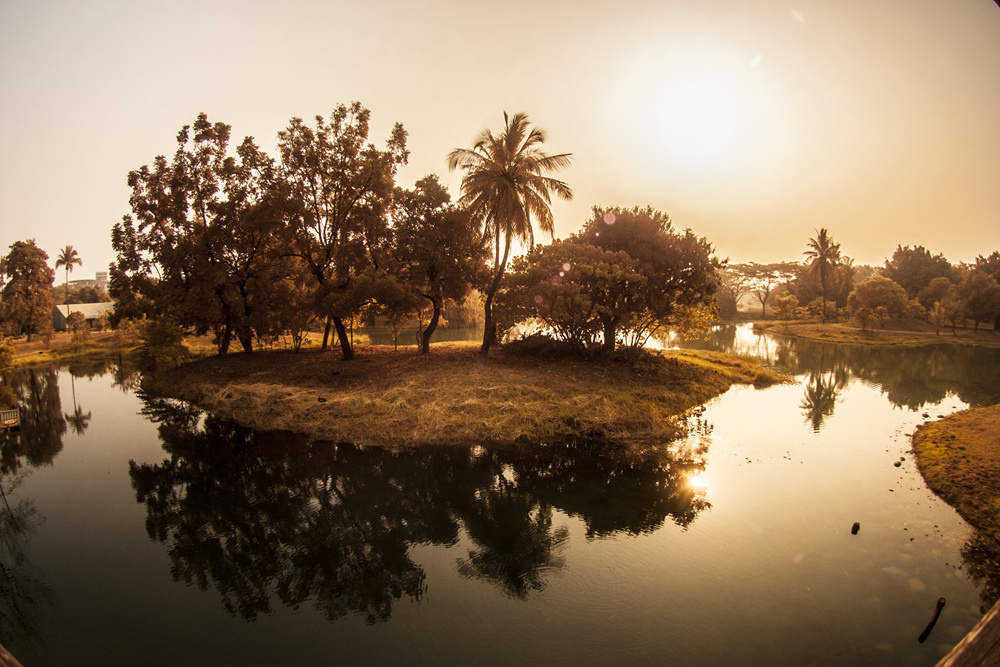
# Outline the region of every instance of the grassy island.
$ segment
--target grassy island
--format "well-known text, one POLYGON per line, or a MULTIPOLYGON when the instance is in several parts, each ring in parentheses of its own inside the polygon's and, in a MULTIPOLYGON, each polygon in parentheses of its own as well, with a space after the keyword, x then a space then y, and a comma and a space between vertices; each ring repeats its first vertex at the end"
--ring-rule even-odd
POLYGON ((710 352, 681 351, 590 359, 562 355, 541 357, 499 348, 486 365, 476 364, 477 345, 442 342, 427 355, 384 347, 359 347, 357 359, 343 362, 335 351, 273 352, 200 359, 150 378, 144 385, 151 393, 180 398, 254 428, 291 430, 322 439, 389 446, 551 439, 582 436, 605 437, 628 444, 676 437, 680 428, 678 416, 727 390, 734 382, 765 386, 785 379, 755 360, 710 352))
POLYGON ((957 510, 967 522, 1000 541, 1000 404, 988 407, 966 410, 920 426, 913 435, 913 445, 919 468, 929 487, 957 510))

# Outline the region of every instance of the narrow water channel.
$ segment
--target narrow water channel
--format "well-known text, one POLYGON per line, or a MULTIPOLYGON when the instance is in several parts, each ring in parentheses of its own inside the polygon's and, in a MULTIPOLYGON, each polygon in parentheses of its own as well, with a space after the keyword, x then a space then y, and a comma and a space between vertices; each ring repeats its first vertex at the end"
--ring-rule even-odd
POLYGON ((997 553, 925 487, 910 453, 909 433, 925 419, 1000 400, 1000 351, 968 348, 872 349, 758 337, 744 327, 723 327, 705 344, 724 351, 763 356, 797 382, 760 390, 737 386, 691 415, 689 437, 632 455, 595 442, 425 448, 395 452, 252 431, 176 402, 147 399, 136 393, 137 376, 112 367, 28 371, 19 380, 22 432, 0 436, 0 640, 24 665, 369 664, 839 664, 932 665, 966 633, 1000 592, 997 553), (928 641, 917 642, 940 596, 948 601, 928 641))

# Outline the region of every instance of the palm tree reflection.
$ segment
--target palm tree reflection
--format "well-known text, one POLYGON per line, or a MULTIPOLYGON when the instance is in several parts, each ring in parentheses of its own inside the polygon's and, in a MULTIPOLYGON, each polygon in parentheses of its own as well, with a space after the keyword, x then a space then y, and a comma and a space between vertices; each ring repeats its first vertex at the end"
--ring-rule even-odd
POLYGON ((833 415, 840 393, 846 384, 848 375, 840 373, 833 372, 829 373, 811 373, 808 381, 805 387, 803 400, 800 407, 804 412, 807 421, 811 423, 814 432, 818 432, 821 428, 825 419, 833 415))

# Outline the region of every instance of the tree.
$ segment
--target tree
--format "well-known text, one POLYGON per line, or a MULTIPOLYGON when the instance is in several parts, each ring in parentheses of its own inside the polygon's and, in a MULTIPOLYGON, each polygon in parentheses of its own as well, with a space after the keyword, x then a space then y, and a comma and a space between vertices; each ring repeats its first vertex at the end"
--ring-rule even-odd
POLYGON ((578 236, 578 240, 610 252, 624 252, 635 262, 646 283, 640 294, 618 307, 601 313, 605 351, 614 351, 619 332, 628 333, 630 345, 640 347, 656 330, 674 327, 687 328, 683 320, 689 316, 703 322, 703 308, 715 310, 715 296, 719 283, 719 272, 722 262, 714 256, 714 250, 706 238, 695 236, 689 229, 681 233, 674 230, 669 215, 648 207, 627 209, 615 207, 604 209, 594 206, 592 218, 586 223, 578 236))
MULTIPOLYGON (((923 289, 927 287, 933 279, 940 277, 947 278, 954 283, 956 277, 954 267, 942 254, 932 255, 924 246, 897 246, 890 261, 886 260, 883 275, 903 287, 909 298, 917 298, 923 289)), ((921 302, 927 309, 934 303, 921 298, 921 302)))
POLYGON ((751 294, 760 302, 762 310, 762 316, 766 318, 766 304, 775 289, 795 276, 795 264, 783 263, 761 264, 751 263, 744 266, 744 271, 748 277, 751 294))
POLYGON ((440 321, 443 306, 446 299, 463 300, 476 284, 485 283, 487 250, 481 242, 481 236, 467 212, 450 204, 450 195, 434 174, 417 181, 413 190, 397 189, 393 208, 393 228, 396 259, 401 264, 401 278, 431 304, 432 316, 421 337, 421 353, 428 353, 431 338, 440 321))
POLYGON ((974 330, 978 331, 979 323, 995 320, 1000 314, 1000 284, 991 276, 984 271, 973 269, 966 275, 958 286, 959 295, 964 304, 966 314, 974 323, 974 330))
POLYGON ((287 128, 277 134, 282 176, 291 208, 286 253, 302 259, 313 278, 314 310, 326 320, 322 348, 328 347, 331 325, 335 327, 345 360, 355 356, 342 319, 355 313, 337 309, 359 300, 344 298, 360 271, 379 265, 378 253, 386 248, 389 238, 387 212, 391 201, 397 167, 407 162, 406 131, 396 122, 383 151, 368 143, 370 111, 356 101, 349 107, 340 104, 332 111, 329 122, 316 115, 314 129, 298 118, 292 118, 287 128))
POLYGON ((65 292, 66 290, 66 300, 65 302, 68 308, 69 302, 69 297, 68 276, 74 265, 82 266, 82 260, 72 245, 67 245, 60 251, 55 264, 55 268, 65 267, 66 275, 65 292))
POLYGON ((494 276, 486 292, 484 340, 479 355, 480 362, 486 362, 490 345, 497 335, 492 316, 493 301, 504 275, 512 241, 516 239, 534 245, 533 218, 541 230, 553 235, 554 227, 550 205, 552 192, 565 200, 572 199, 572 191, 567 184, 547 175, 570 166, 570 154, 549 155, 540 148, 547 138, 542 129, 530 125, 526 114, 520 112, 509 118, 505 111, 503 132, 496 136, 487 128, 477 136, 471 149, 454 149, 448 156, 449 169, 463 169, 460 204, 468 210, 474 221, 481 225, 484 238, 492 241, 494 249, 494 276), (500 251, 501 239, 504 246, 502 257, 500 251))
POLYGON ((737 315, 740 300, 751 292, 752 287, 750 277, 741 269, 743 265, 730 265, 719 271, 720 286, 717 294, 721 315, 727 317, 737 315))
POLYGON ((884 307, 889 317, 898 318, 902 316, 907 305, 907 296, 903 288, 890 279, 879 276, 874 276, 858 284, 850 294, 848 304, 851 311, 855 313, 864 307, 874 312, 880 307, 884 307))
MULTIPOLYGON (((991 276, 1000 284, 1000 251, 993 251, 990 255, 985 257, 981 255, 977 256, 975 265, 978 270, 984 271, 991 276)), ((994 331, 1000 331, 1000 314, 998 314, 994 321, 994 331)))
POLYGON ((807 245, 809 249, 803 253, 809 262, 810 271, 819 275, 822 295, 822 316, 823 322, 827 322, 827 311, 826 307, 827 295, 827 278, 839 263, 840 257, 840 245, 833 241, 826 228, 817 229, 817 236, 808 240, 807 245))
POLYGON ((648 281, 640 271, 638 263, 622 251, 609 251, 571 237, 569 241, 536 247, 526 255, 513 260, 506 285, 497 295, 495 320, 508 327, 520 322, 536 320, 552 331, 556 338, 583 348, 588 347, 597 340, 603 330, 603 321, 610 316, 621 316, 642 300, 642 292, 648 281))
POLYGON ((784 294, 775 298, 775 305, 778 311, 778 315, 779 319, 787 320, 792 318, 798 305, 798 300, 796 296, 792 294, 784 294))
POLYGON ((3 319, 14 323, 17 332, 26 334, 29 342, 33 333, 48 335, 52 332, 52 313, 53 307, 51 290, 55 275, 54 270, 48 266, 48 255, 35 245, 34 238, 27 241, 17 241, 10 246, 6 261, 6 272, 7 280, 2 291, 3 319))
POLYGON ((254 301, 255 283, 271 285, 283 278, 275 249, 283 215, 283 200, 276 192, 273 162, 248 136, 237 149, 238 159, 228 154, 231 126, 220 122, 211 123, 202 112, 192 126, 185 125, 177 135, 177 150, 171 162, 158 155, 152 167, 144 166, 129 173, 128 182, 132 190, 130 202, 135 218, 128 215, 112 229, 112 244, 119 257, 111 272, 111 291, 116 300, 116 319, 146 315, 170 318, 183 327, 193 327, 198 335, 213 331, 220 356, 226 353, 234 335, 247 353, 253 350, 253 313, 263 305, 254 301))

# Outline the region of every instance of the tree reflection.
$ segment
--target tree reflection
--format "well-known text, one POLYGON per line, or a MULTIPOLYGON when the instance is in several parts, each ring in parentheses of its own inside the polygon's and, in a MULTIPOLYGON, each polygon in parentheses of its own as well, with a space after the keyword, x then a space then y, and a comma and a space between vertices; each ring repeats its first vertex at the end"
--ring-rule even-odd
POLYGON ((822 374, 811 374, 805 387, 803 400, 799 407, 804 411, 807 421, 811 423, 814 432, 818 432, 821 428, 825 419, 833 415, 840 394, 847 381, 847 376, 841 373, 830 373, 822 374))
POLYGON ((684 459, 662 447, 640 453, 619 451, 605 443, 572 443, 546 446, 422 448, 397 452, 332 443, 312 443, 289 434, 254 432, 175 401, 144 397, 144 414, 157 424, 168 458, 157 464, 130 463, 130 473, 138 502, 146 504, 148 535, 168 545, 174 579, 219 592, 226 610, 252 621, 278 603, 295 608, 308 603, 332 619, 356 613, 370 623, 388 620, 397 600, 420 601, 426 590, 425 571, 410 558, 410 547, 417 544, 458 545, 465 535, 471 544, 456 564, 461 575, 488 581, 512 598, 521 599, 544 588, 547 575, 564 564, 569 529, 554 522, 557 508, 585 520, 590 536, 653 531, 669 517, 686 527, 708 503, 683 483, 685 470, 704 469, 703 459, 684 459))
POLYGON ((529 592, 541 590, 545 587, 544 576, 547 570, 561 568, 565 561, 562 553, 568 539, 568 530, 565 526, 552 529, 552 507, 540 503, 529 494, 519 490, 516 483, 507 479, 501 471, 490 487, 477 489, 462 518, 469 536, 476 544, 477 548, 469 552, 467 558, 458 560, 458 570, 464 576, 483 579, 497 585, 509 596, 521 599, 527 598, 529 592))
POLYGON ((980 611, 984 614, 1000 599, 1000 540, 977 529, 963 547, 961 553, 969 576, 980 588, 980 597, 983 604, 980 611))
POLYGON ((58 386, 58 375, 54 368, 29 369, 20 373, 15 377, 14 388, 20 412, 21 425, 20 430, 14 437, 4 439, 0 448, 0 471, 16 471, 25 463, 34 466, 51 464, 54 457, 63 447, 62 436, 66 433, 67 424, 62 412, 58 386))
MULTIPOLYGON (((42 523, 43 518, 31 500, 17 497, 16 490, 27 473, 23 470, 17 471, 21 466, 5 465, 0 470, 0 635, 8 646, 28 647, 39 643, 43 607, 52 604, 52 593, 48 586, 34 574, 25 552, 28 539, 42 523)), ((0 448, 5 452, 11 451, 10 442, 17 438, 18 434, 0 433, 0 448)))

